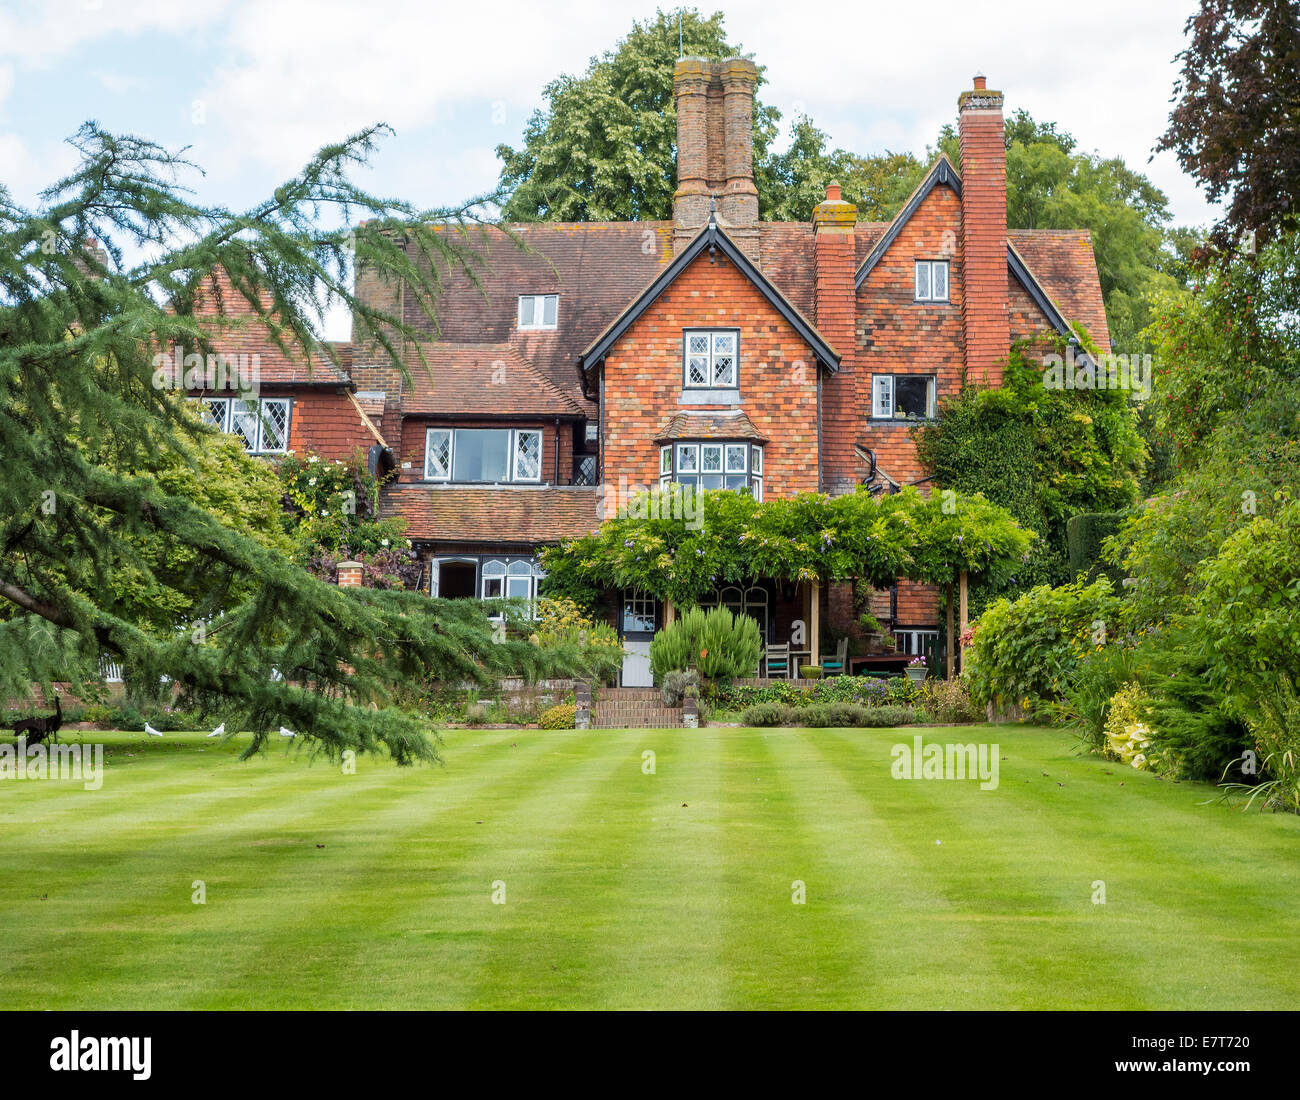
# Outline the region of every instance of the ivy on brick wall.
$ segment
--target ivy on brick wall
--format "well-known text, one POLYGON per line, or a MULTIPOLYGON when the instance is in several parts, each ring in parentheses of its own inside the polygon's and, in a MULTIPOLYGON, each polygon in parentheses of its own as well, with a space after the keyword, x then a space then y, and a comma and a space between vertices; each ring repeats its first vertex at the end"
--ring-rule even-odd
MULTIPOLYGON (((939 419, 914 431, 919 457, 937 485, 964 493, 980 491, 1040 536, 1021 572, 986 578, 971 591, 974 613, 998 596, 1015 594, 1041 583, 1058 584, 1070 579, 1066 525, 1077 514, 1121 511, 1136 503, 1145 447, 1138 431, 1138 410, 1127 389, 1054 389, 1045 384, 1046 367, 1026 343, 1014 347, 1005 367, 1003 385, 995 390, 966 386, 958 396, 942 404, 939 419)), ((1064 355, 1064 345, 1056 341, 1035 347, 1064 355)))

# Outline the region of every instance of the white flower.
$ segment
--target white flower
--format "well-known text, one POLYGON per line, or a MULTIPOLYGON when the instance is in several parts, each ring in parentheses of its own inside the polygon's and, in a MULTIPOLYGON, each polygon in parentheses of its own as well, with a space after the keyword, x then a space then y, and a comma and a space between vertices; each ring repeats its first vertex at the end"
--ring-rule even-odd
POLYGON ((308 482, 309 486, 313 486, 317 484, 317 479, 314 477, 310 478, 308 482))
POLYGON ((329 514, 328 510, 324 509, 322 509, 320 514, 324 517, 324 516, 328 516, 329 514))

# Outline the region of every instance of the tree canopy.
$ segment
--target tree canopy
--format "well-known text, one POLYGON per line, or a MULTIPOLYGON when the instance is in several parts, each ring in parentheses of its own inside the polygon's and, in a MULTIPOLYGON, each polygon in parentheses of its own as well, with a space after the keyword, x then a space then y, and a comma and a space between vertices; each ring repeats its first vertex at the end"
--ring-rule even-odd
POLYGON ((193 308, 205 279, 220 268, 285 354, 332 356, 314 333, 330 300, 352 309, 359 331, 404 371, 397 343, 414 335, 406 319, 354 298, 351 277, 358 264, 385 278, 402 278, 426 312, 435 312, 439 286, 429 267, 474 270, 476 203, 452 210, 424 210, 369 194, 350 181, 349 170, 366 162, 385 128, 379 125, 323 150, 268 198, 242 213, 193 201, 181 180, 193 167, 179 155, 139 138, 115 136, 88 122, 73 139, 81 163, 26 210, 0 188, 0 454, 6 474, 0 482, 0 695, 24 696, 33 682, 93 675, 102 655, 122 664, 128 677, 147 686, 166 677, 224 715, 229 729, 253 731, 252 753, 282 724, 319 750, 385 750, 400 763, 436 757, 436 747, 416 721, 389 703, 392 691, 409 681, 438 677, 479 683, 502 671, 538 673, 550 662, 577 662, 575 653, 551 653, 509 636, 498 642, 478 605, 433 601, 415 592, 341 588, 317 579, 292 562, 275 510, 282 492, 274 475, 202 424, 179 391, 159 382, 155 352, 179 343, 212 357, 222 352, 193 308))
POLYGON ((1300 8, 1291 0, 1202 0, 1199 11, 1189 18, 1185 27, 1191 41, 1178 56, 1182 63, 1170 125, 1156 148, 1175 152, 1183 168, 1200 182, 1211 201, 1227 200, 1228 210, 1213 228, 1201 260, 1211 259, 1211 249, 1223 264, 1239 253, 1248 255, 1300 226, 1300 8))

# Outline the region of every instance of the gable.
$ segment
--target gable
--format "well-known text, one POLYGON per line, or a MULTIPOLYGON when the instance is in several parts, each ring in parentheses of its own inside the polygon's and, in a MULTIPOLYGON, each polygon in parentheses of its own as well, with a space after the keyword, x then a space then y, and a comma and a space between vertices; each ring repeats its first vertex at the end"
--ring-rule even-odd
MULTIPOLYGON (((833 372, 839 365, 840 356, 808 320, 749 259, 711 218, 710 222, 682 251, 624 310, 578 358, 579 367, 585 372, 598 365, 627 331, 673 284, 694 263, 704 257, 713 258, 719 254, 755 288, 768 305, 786 321, 809 347, 817 361, 833 372)), ((708 318, 700 318, 702 327, 709 324, 708 318)))
POLYGON ((938 159, 893 220, 876 240, 858 270, 854 284, 860 288, 866 279, 936 187, 943 186, 950 188, 959 199, 961 195, 961 180, 953 164, 944 153, 938 159))

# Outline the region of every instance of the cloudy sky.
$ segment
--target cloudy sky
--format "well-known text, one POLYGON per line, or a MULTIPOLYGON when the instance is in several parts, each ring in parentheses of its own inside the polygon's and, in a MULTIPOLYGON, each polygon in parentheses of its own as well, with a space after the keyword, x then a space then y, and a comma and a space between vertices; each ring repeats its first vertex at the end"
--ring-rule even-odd
MULTIPOLYGON (((88 117, 113 131, 138 133, 170 146, 187 146, 207 175, 190 181, 203 200, 240 206, 265 195, 319 146, 379 119, 396 128, 363 181, 373 190, 429 206, 450 204, 490 189, 497 179, 496 144, 515 144, 546 83, 561 72, 577 73, 656 6, 624 0, 498 0, 488 4, 396 0, 0 0, 0 179, 24 202, 74 161, 65 140, 88 117)), ((977 70, 1006 93, 1007 113, 1023 107, 1075 134, 1083 148, 1123 157, 1168 193, 1178 223, 1205 224, 1212 211, 1167 153, 1146 164, 1166 121, 1184 25, 1196 0, 1095 0, 1085 5, 1032 0, 839 3, 799 9, 770 0, 738 0, 722 5, 730 37, 768 69, 764 99, 789 117, 805 111, 841 146, 860 152, 922 150, 955 114, 956 97, 977 70)))

